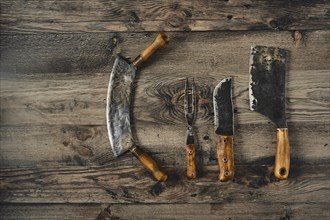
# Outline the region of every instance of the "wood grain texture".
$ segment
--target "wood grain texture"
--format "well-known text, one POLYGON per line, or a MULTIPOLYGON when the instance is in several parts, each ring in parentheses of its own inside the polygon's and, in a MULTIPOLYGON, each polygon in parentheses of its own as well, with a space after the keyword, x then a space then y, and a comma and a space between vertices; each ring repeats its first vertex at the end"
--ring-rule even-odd
MULTIPOLYGON (((115 167, 127 165, 134 165, 138 166, 139 162, 130 154, 126 154, 116 159, 112 154, 106 130, 106 126, 74 126, 65 125, 61 126, 13 126, 0 128, 1 134, 0 146, 1 156, 1 166, 5 167, 37 165, 43 166, 48 164, 63 165, 106 165, 110 163, 115 167)), ((138 144, 154 158, 158 162, 160 166, 186 166, 186 152, 182 138, 185 134, 185 126, 181 127, 182 132, 173 131, 173 126, 165 126, 157 127, 152 125, 147 128, 142 124, 134 128, 134 132, 138 139, 138 144), (182 143, 181 147, 178 143, 182 143)), ((236 129, 235 144, 235 164, 247 164, 264 157, 275 157, 276 134, 272 125, 241 125, 236 129)), ((291 136, 290 140, 292 157, 310 163, 317 164, 321 164, 328 161, 329 142, 328 138, 329 130, 329 125, 310 125, 296 124, 289 127, 291 136)), ((216 149, 218 137, 214 134, 212 125, 199 128, 195 136, 196 140, 196 163, 197 169, 201 169, 205 165, 217 165, 216 149)))
POLYGON ((290 149, 289 138, 288 129, 280 129, 278 128, 276 133, 277 133, 276 149, 275 153, 274 174, 278 179, 287 179, 289 175, 290 165, 290 149))
MULTIPOLYGON (((172 76, 181 75, 194 77, 211 75, 216 76, 219 81, 223 77, 239 74, 248 78, 249 54, 251 45, 260 45, 280 47, 289 51, 287 71, 296 70, 328 70, 329 48, 329 31, 283 31, 279 32, 269 31, 245 31, 229 32, 213 32, 185 33, 179 32, 167 33, 171 39, 169 43, 156 54, 148 64, 144 65, 140 75, 156 77, 165 74, 172 76)), ((94 33, 79 34, 42 34, 38 35, 18 34, 7 34, 0 35, 1 59, 1 75, 29 73, 36 75, 42 73, 52 74, 52 76, 59 76, 70 73, 69 78, 75 73, 80 73, 86 77, 99 73, 110 73, 115 54, 120 52, 123 56, 134 58, 154 39, 157 33, 113 33, 94 33)), ((311 74, 308 80, 312 82, 317 79, 311 74)), ((288 82, 292 82, 292 75, 288 72, 288 82)), ((300 76, 294 74, 295 78, 300 76)))
MULTIPOLYGON (((106 216, 103 211, 106 207, 105 205, 97 204, 35 204, 1 204, 0 208, 1 218, 3 220, 17 220, 48 219, 55 220, 53 219, 64 220, 68 220, 77 219, 88 220, 95 219, 99 216, 106 216), (102 212, 103 215, 99 214, 102 212)), ((101 220, 103 218, 100 218, 97 220, 101 220)), ((104 220, 108 218, 104 218, 104 220)))
POLYGON ((219 179, 221 182, 225 182, 230 180, 234 177, 235 173, 235 164, 234 157, 235 159, 234 152, 234 143, 233 136, 227 135, 219 135, 218 145, 217 149, 217 153, 219 168, 220 173, 219 175, 219 179))
POLYGON ((330 5, 325 1, 320 0, 310 1, 295 1, 287 2, 278 0, 274 1, 242 1, 238 0, 212 1, 166 1, 129 1, 125 0, 108 2, 99 0, 86 1, 74 0, 63 2, 44 0, 40 1, 4 0, 1 3, 1 25, 4 32, 42 33, 47 32, 71 33, 84 32, 130 32, 153 31, 196 31, 270 29, 281 30, 303 30, 328 29, 330 5))
POLYGON ((329 194, 329 165, 321 165, 301 164, 297 162, 292 164, 291 178, 284 181, 277 181, 273 175, 273 167, 256 165, 236 166, 236 174, 234 180, 226 183, 219 183, 218 178, 218 166, 208 166, 203 168, 203 175, 194 181, 187 180, 185 173, 185 167, 167 168, 169 179, 163 183, 155 182, 147 171, 140 167, 124 166, 118 168, 71 166, 52 167, 48 166, 5 169, 1 169, 1 181, 0 196, 1 202, 22 203, 207 203, 256 202, 274 203, 301 202, 317 203, 328 202, 329 194))
POLYGON ((213 219, 329 219, 329 138, 330 126, 329 111, 330 85, 329 62, 330 56, 329 5, 327 1, 248 1, 233 0, 215 1, 110 1, 90 0, 48 1, 2 0, 0 10, 0 52, 0 219, 148 219, 213 219), (107 86, 114 56, 119 53, 126 57, 134 58, 148 45, 160 30, 169 31, 170 43, 143 65, 134 85, 133 110, 133 132, 137 143, 162 165, 169 174, 168 182, 156 183, 148 173, 130 153, 115 159, 111 153, 105 125, 105 103, 107 86), (248 59, 251 45, 277 46, 290 51, 288 60, 286 100, 292 159, 289 180, 279 181, 274 177, 273 169, 276 138, 274 125, 266 118, 248 109, 248 59), (213 128, 212 90, 218 81, 227 76, 233 76, 235 123, 235 159, 236 171, 234 180, 224 183, 218 182, 218 171, 216 155, 217 137, 213 128), (186 179, 186 152, 183 139, 186 129, 183 114, 183 102, 184 80, 187 76, 195 78, 198 92, 198 112, 195 131, 196 151, 196 163, 200 177, 193 182, 186 179))
POLYGON ((187 167, 186 171, 186 175, 188 179, 195 179, 197 176, 196 159, 196 155, 195 144, 186 144, 186 167, 187 167))
POLYGON ((145 62, 158 50, 165 46, 165 45, 169 40, 168 36, 163 32, 162 32, 158 34, 153 42, 149 45, 140 53, 138 57, 135 58, 132 62, 133 65, 138 68, 141 64, 145 62))
POLYGON ((162 220, 179 219, 188 219, 197 220, 204 219, 217 220, 240 219, 252 220, 257 218, 266 220, 281 219, 298 219, 302 220, 317 219, 326 219, 330 217, 327 203, 287 203, 283 204, 277 203, 250 203, 229 203, 207 204, 113 204, 109 205, 97 204, 8 204, 0 206, 1 219, 5 220, 52 219, 59 219, 63 220, 80 219, 112 220, 155 219, 156 214, 158 219, 162 220), (269 206, 273 207, 270 210, 269 206))
POLYGON ((130 149, 131 153, 137 158, 146 170, 154 177, 156 181, 161 182, 162 182, 166 181, 168 177, 167 174, 164 173, 157 163, 150 155, 138 148, 139 147, 134 146, 134 147, 130 149))

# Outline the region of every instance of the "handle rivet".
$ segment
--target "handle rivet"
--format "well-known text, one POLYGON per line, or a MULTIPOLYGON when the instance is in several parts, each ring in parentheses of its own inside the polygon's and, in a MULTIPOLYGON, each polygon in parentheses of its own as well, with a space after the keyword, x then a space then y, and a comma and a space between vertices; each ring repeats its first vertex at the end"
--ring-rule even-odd
POLYGON ((230 175, 229 174, 229 171, 225 171, 224 174, 226 176, 230 175))
POLYGON ((282 168, 280 168, 279 172, 281 176, 287 175, 286 174, 286 170, 283 166, 282 168))
POLYGON ((227 163, 228 161, 227 157, 224 157, 223 160, 224 163, 227 163))

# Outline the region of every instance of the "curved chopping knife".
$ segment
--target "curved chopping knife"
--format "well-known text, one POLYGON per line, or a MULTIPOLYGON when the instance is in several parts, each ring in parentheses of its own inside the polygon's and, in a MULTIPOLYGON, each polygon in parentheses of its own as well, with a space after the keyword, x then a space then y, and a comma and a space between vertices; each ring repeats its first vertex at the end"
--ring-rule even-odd
POLYGON ((118 156, 129 150, 154 177, 158 181, 164 181, 167 179, 167 175, 163 172, 160 169, 154 160, 148 155, 135 145, 131 132, 130 119, 130 114, 131 92, 133 80, 134 80, 137 68, 145 61, 158 49, 163 47, 169 39, 163 32, 156 37, 156 39, 131 63, 118 55, 114 63, 109 82, 107 98, 106 113, 108 134, 114 156, 118 156))
POLYGON ((251 48, 250 65, 250 81, 249 85, 250 107, 251 111, 256 111, 268 117, 271 121, 277 125, 277 138, 275 158, 274 175, 279 179, 287 179, 289 174, 290 162, 290 149, 288 137, 288 132, 285 111, 285 95, 286 51, 283 49, 272 47, 256 46, 251 48))
POLYGON ((219 180, 223 182, 230 180, 234 177, 234 163, 233 140, 234 129, 233 126, 233 118, 232 95, 232 80, 230 77, 224 79, 216 86, 213 94, 214 112, 215 133, 219 135, 219 142, 217 152, 220 171, 219 180))

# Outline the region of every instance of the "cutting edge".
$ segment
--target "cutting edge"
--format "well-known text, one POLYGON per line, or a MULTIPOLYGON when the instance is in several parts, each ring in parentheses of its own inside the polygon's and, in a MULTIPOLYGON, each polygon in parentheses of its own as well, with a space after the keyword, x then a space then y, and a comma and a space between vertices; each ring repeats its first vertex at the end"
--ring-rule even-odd
MULTIPOLYGON (((256 103, 257 101, 254 97, 252 93, 252 85, 253 81, 252 80, 252 75, 251 73, 253 65, 253 57, 252 52, 250 52, 249 65, 249 106, 251 111, 254 111, 253 104, 254 100, 256 103)), ((253 51, 253 48, 257 47, 255 46, 251 46, 251 50, 249 51, 253 51)))
POLYGON ((219 82, 219 83, 215 88, 213 94, 214 112, 214 127, 216 131, 219 126, 219 120, 215 120, 220 117, 218 113, 217 107, 215 103, 217 103, 216 98, 217 93, 221 87, 224 83, 230 81, 230 97, 232 109, 232 133, 234 133, 234 116, 233 118, 234 113, 232 97, 232 77, 227 77, 225 78, 219 82))

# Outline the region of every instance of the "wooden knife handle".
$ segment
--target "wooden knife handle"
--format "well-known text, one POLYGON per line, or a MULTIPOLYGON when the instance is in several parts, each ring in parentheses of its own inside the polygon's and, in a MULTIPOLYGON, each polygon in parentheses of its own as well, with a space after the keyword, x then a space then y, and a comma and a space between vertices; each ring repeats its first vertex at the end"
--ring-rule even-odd
POLYGON ((233 141, 233 136, 225 135, 219 135, 219 142, 217 152, 218 156, 218 160, 220 172, 219 179, 222 182, 228 181, 234 177, 234 162, 233 141))
POLYGON ((288 129, 286 128, 278 128, 277 131, 277 137, 276 150, 275 159, 274 174, 276 178, 281 179, 287 179, 289 174, 290 164, 290 148, 288 136, 288 129))
POLYGON ((196 170, 195 153, 195 144, 188 144, 186 145, 186 149, 187 167, 187 178, 190 179, 195 179, 197 175, 196 170))
POLYGON ((160 169, 156 162, 146 153, 136 146, 135 146, 129 150, 132 152, 132 153, 140 162, 154 177, 157 181, 162 182, 166 181, 167 179, 167 175, 162 171, 160 169))
POLYGON ((132 63, 135 67, 139 67, 142 63, 149 59, 152 54, 157 50, 161 48, 169 41, 169 37, 163 32, 159 33, 153 42, 146 48, 142 51, 138 57, 136 57, 132 63))

